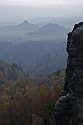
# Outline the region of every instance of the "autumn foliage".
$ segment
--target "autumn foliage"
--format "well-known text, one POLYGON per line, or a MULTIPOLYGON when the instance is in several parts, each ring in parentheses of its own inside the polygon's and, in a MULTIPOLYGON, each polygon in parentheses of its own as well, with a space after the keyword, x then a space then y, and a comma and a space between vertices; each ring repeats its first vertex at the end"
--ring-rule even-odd
MULTIPOLYGON (((65 71, 63 69, 57 76, 57 74, 56 72, 50 75, 51 74, 41 74, 37 76, 33 77, 29 77, 25 79, 20 80, 20 79, 15 81, 11 80, 7 81, 7 84, 1 84, 0 87, 0 125, 43 125, 45 124, 44 121, 47 122, 43 119, 48 118, 50 117, 46 115, 50 114, 45 112, 52 109, 53 110, 54 107, 53 106, 56 102, 60 95, 60 93, 62 89, 62 80, 64 75, 61 74, 65 71), (52 107, 49 109, 47 108, 52 107), (61 82, 60 80, 61 78, 61 82)), ((52 125, 54 123, 50 122, 50 124, 48 119, 48 125, 52 125)), ((54 114, 52 112, 50 113, 54 114)), ((49 120, 52 121, 54 120, 49 120)))

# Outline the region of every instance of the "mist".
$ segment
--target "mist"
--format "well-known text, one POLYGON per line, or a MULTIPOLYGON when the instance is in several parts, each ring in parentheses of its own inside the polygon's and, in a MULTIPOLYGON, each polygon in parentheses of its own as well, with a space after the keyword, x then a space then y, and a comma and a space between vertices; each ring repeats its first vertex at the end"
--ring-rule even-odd
POLYGON ((83 11, 83 9, 82 5, 77 5, 78 4, 74 5, 57 5, 54 7, 46 7, 30 6, 17 6, 13 5, 9 6, 10 5, 0 6, 0 22, 5 21, 9 21, 13 22, 16 21, 20 21, 20 22, 24 20, 27 20, 31 18, 44 17, 62 17, 77 16, 81 16, 83 11))

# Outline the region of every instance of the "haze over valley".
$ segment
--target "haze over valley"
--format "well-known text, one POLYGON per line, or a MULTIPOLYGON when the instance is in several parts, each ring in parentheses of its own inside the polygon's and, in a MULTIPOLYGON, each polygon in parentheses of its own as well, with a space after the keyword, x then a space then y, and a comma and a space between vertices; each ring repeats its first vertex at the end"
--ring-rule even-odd
POLYGON ((82 60, 82 45, 83 21, 83 0, 0 0, 0 125, 55 125, 55 122, 61 124, 66 125, 71 124, 75 121, 76 125, 79 121, 83 122, 83 117, 82 104, 82 90, 83 85, 82 78, 82 65, 80 61, 78 66, 78 59, 82 60), (55 113, 55 104, 58 104, 57 109, 55 113), (66 47, 70 54, 67 56, 66 47), (56 103, 59 97, 61 97, 58 103, 56 103), (55 116, 58 120, 55 121, 55 116), (77 44, 80 42, 79 47, 77 44), (64 92, 63 89, 63 83, 64 85, 64 92), (68 38, 68 34, 71 33, 68 38), (66 61, 68 57, 68 62, 66 61), (78 37, 80 33, 80 37, 78 37), (76 53, 80 53, 80 55, 76 53), (71 58, 74 57, 74 59, 71 58))
POLYGON ((65 68, 66 66, 66 61, 67 57, 66 50, 66 45, 67 35, 71 30, 70 26, 68 25, 73 25, 73 21, 81 20, 83 17, 83 16, 81 16, 75 19, 73 16, 72 18, 72 22, 70 21, 67 26, 67 23, 66 23, 69 18, 71 21, 71 18, 70 17, 66 18, 39 18, 31 19, 30 21, 26 20, 20 23, 18 21, 16 24, 12 22, 13 23, 5 23, 5 24, 0 26, 0 59, 2 59, 11 63, 15 63, 22 67, 24 69, 30 74, 28 75, 35 75, 41 73, 50 73, 59 69, 65 68), (60 25, 60 21, 62 21, 64 25, 60 25), (56 22, 58 23, 55 23, 56 22))
POLYGON ((67 54, 66 53, 67 35, 72 29, 74 25, 75 24, 83 21, 83 15, 80 13, 83 12, 83 1, 81 0, 55 0, 57 1, 53 0, 52 1, 48 0, 35 0, 35 2, 32 0, 20 0, 22 1, 16 0, 2 0, 4 1, 0 1, 0 59, 4 61, 6 61, 12 65, 14 63, 20 67, 27 72, 31 76, 36 75, 42 73, 51 73, 58 70, 62 69, 66 67, 67 54))

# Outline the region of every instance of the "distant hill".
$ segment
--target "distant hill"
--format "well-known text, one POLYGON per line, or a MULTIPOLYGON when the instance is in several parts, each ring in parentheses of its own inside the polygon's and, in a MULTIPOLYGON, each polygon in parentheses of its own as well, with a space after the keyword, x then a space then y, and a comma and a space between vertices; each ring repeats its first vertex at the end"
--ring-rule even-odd
POLYGON ((50 41, 57 40, 55 41, 59 40, 59 41, 63 39, 65 40, 66 36, 66 34, 70 31, 69 29, 64 27, 65 26, 59 26, 61 25, 51 23, 47 24, 42 27, 39 28, 37 25, 29 23, 28 21, 25 21, 23 22, 18 25, 9 25, 0 27, 0 42, 21 42, 28 41, 26 42, 33 41, 41 41, 39 40, 43 41, 41 40, 46 41, 50 41))
POLYGON ((10 25, 2 26, 1 25, 0 30, 35 30, 39 27, 37 25, 30 23, 29 22, 25 20, 25 21, 21 23, 18 25, 10 25))
POLYGON ((15 81, 16 80, 25 78, 27 75, 22 69, 21 67, 20 67, 16 64, 15 63, 11 64, 0 59, 0 84, 2 84, 8 81, 9 80, 14 80, 15 81))
MULTIPOLYGON (((59 69, 65 68, 66 66, 66 54, 64 50, 63 52, 63 47, 61 48, 60 46, 60 49, 56 50, 55 50, 52 52, 45 55, 41 57, 36 61, 33 63, 35 64, 33 68, 32 66, 31 68, 31 70, 33 74, 44 73, 50 73, 59 69)), ((30 71, 30 68, 28 68, 29 69, 30 71)))
POLYGON ((75 16, 67 17, 44 17, 34 18, 30 19, 30 22, 37 24, 38 26, 42 26, 48 23, 56 23, 60 25, 62 25, 71 29, 73 26, 75 24, 79 22, 82 22, 83 20, 83 15, 79 16, 75 16))
POLYGON ((39 28, 38 30, 33 32, 29 32, 28 35, 37 35, 35 36, 40 35, 55 35, 64 34, 68 32, 69 30, 70 29, 63 27, 65 26, 61 26, 57 24, 50 23, 45 25, 44 26, 39 28))
MULTIPOLYGON (((34 32, 30 32, 29 35, 27 30, 23 31, 23 30, 16 31, 10 30, 9 32, 6 30, 5 29, 3 33, 1 29, 0 32, 0 59, 2 59, 12 63, 14 63, 21 66, 27 71, 28 71, 30 75, 33 75, 41 73, 50 73, 59 69, 61 69, 65 67, 66 65, 66 61, 67 55, 65 51, 66 45, 66 35, 69 31, 70 30, 62 26, 55 24, 50 23, 40 28, 34 32), (1 38, 3 35, 3 39, 1 38), (9 37, 8 35, 9 33, 9 37)), ((18 25, 16 25, 22 29, 22 27, 26 27, 26 26, 28 22, 26 21, 22 23, 18 25)))
POLYGON ((48 42, 49 41, 37 41, 23 42, 19 43, 21 42, 6 43, 8 42, 4 43, 5 42, 0 43, 0 58, 7 61, 12 63, 16 63, 16 64, 21 66, 26 70, 27 70, 30 75, 33 75, 41 73, 50 73, 59 69, 61 69, 67 66, 66 65, 67 54, 65 50, 66 46, 66 42, 65 41, 67 40, 62 39, 59 41, 57 41, 56 38, 53 42, 52 40, 48 42))

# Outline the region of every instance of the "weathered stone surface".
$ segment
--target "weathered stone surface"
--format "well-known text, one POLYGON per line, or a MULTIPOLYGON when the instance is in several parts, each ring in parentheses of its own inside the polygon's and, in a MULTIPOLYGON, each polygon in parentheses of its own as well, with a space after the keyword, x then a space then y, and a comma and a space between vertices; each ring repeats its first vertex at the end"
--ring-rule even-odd
POLYGON ((75 25, 72 31, 68 35, 67 48, 68 56, 67 65, 65 79, 63 90, 61 94, 61 96, 57 103, 56 102, 55 109, 55 115, 56 125, 83 125, 83 24, 82 22, 80 23, 75 25))

